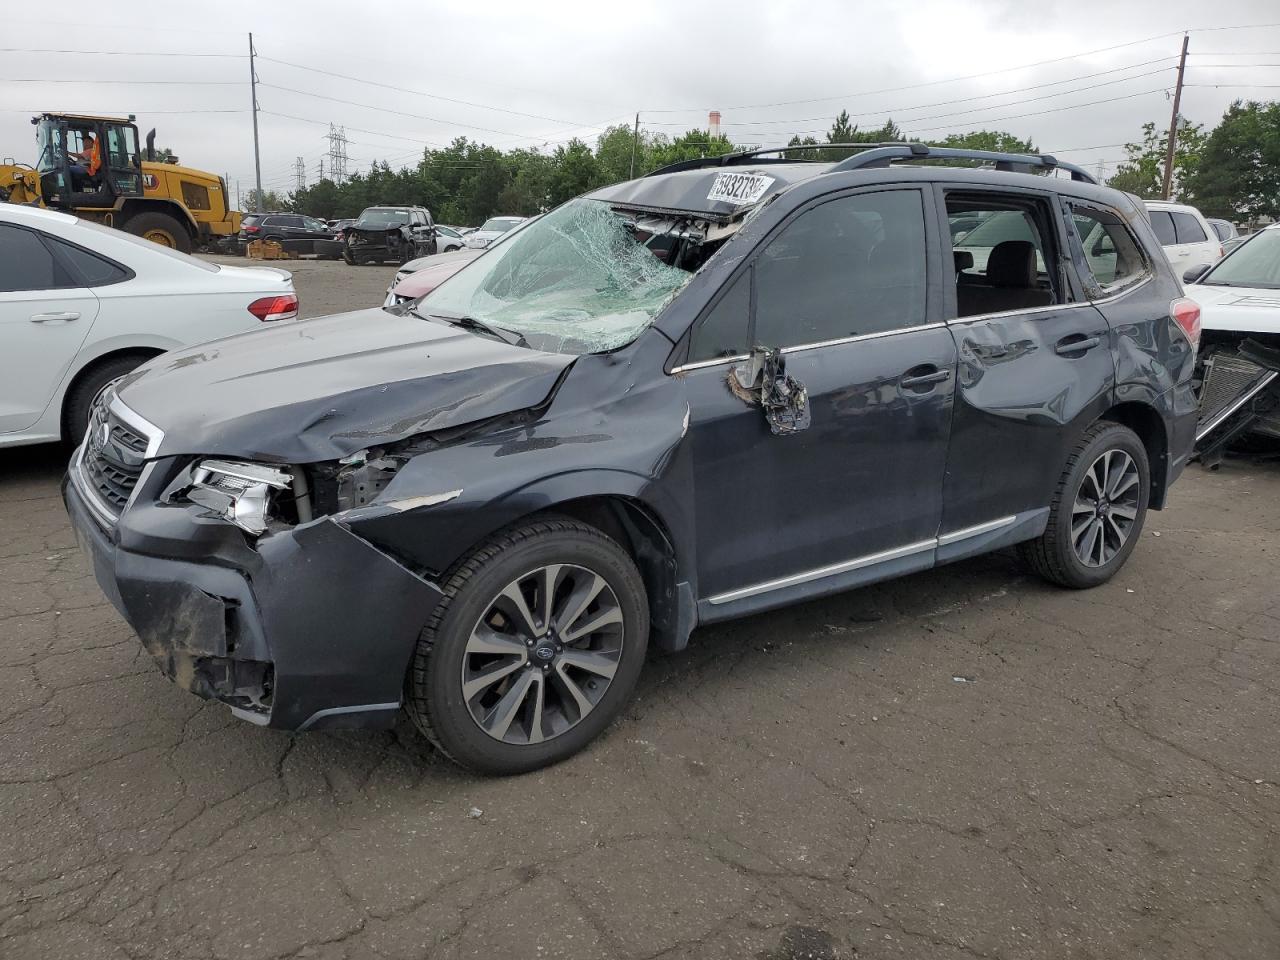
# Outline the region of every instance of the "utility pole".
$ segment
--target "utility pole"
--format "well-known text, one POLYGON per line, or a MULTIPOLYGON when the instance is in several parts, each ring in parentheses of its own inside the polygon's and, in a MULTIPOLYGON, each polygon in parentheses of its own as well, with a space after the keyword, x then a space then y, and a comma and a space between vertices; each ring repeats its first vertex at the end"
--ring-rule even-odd
POLYGON ((258 103, 256 97, 256 73, 254 60, 256 53, 254 46, 252 33, 249 32, 249 52, 251 80, 251 90, 256 184, 255 207, 256 212, 262 212, 263 196, 261 172, 259 140, 258 121, 258 103))
POLYGON ((296 190, 299 191, 305 190, 306 186, 306 177, 305 162, 303 156, 297 156, 295 163, 295 172, 296 190))
POLYGON ((635 173, 635 165, 639 136, 639 123, 640 115, 637 111, 635 118, 632 149, 630 162, 629 179, 634 179, 635 173))
POLYGON ((1180 105, 1189 40, 1189 34, 1184 34, 1173 101, 1171 124, 1169 130, 1167 151, 1164 169, 1162 192, 1162 198, 1166 200, 1170 199, 1180 105))

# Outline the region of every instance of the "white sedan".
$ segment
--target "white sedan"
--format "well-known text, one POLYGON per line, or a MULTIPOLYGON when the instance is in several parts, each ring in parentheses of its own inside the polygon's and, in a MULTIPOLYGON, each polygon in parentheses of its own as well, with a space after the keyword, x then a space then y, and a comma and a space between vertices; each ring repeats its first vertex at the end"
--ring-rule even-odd
POLYGON ((284 270, 213 265, 128 234, 59 212, 0 203, 0 406, 0 447, 59 440, 78 442, 87 422, 90 404, 104 386, 162 352, 256 329, 264 323, 297 318, 298 302, 290 273, 284 270))

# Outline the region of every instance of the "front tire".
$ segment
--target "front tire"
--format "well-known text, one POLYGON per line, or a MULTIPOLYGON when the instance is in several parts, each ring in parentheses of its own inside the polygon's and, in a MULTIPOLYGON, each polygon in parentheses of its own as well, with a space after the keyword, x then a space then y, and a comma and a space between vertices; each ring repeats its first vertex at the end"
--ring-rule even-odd
POLYGON ((1040 538, 1019 545, 1019 552, 1025 563, 1046 580, 1062 586, 1079 589, 1097 586, 1109 580, 1124 564, 1141 535, 1150 494, 1150 469, 1145 448, 1139 437, 1127 426, 1102 420, 1086 430, 1067 461, 1052 500, 1048 525, 1040 538))
POLYGON ((506 775, 526 772, 563 760, 582 749, 608 726, 629 700, 643 664, 649 629, 648 604, 642 580, 632 560, 617 543, 593 527, 568 519, 550 518, 525 524, 492 538, 458 566, 446 584, 443 598, 420 636, 407 681, 407 710, 414 723, 442 752, 461 765, 482 773, 506 775))
POLYGON ((190 254, 192 250, 192 239, 185 226, 174 217, 160 211, 148 211, 133 216, 124 225, 123 229, 135 235, 186 254, 190 254))
POLYGON ((111 383, 126 375, 148 360, 153 354, 130 353, 108 359, 82 374, 69 390, 64 401, 63 434, 65 441, 73 446, 78 445, 83 437, 88 425, 91 406, 101 392, 111 383))

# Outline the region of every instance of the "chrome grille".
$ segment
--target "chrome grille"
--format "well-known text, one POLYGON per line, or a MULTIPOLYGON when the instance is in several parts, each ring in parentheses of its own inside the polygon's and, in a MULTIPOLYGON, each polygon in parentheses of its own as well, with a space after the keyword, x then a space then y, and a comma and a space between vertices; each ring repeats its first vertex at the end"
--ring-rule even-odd
POLYGON ((93 406, 80 454, 77 486, 92 502, 101 519, 115 521, 129 503, 144 468, 144 460, 150 439, 136 424, 126 423, 112 407, 113 396, 108 390, 93 406))

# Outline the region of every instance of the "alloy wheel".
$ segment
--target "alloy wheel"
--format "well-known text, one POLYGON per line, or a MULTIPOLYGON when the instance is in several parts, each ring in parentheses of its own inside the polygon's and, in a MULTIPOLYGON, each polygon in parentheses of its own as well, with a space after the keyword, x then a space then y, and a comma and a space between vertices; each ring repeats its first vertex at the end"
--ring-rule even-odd
POLYGON ((541 566, 513 580, 491 600, 467 640, 461 670, 462 694, 473 720, 490 737, 510 744, 537 744, 558 736, 580 723, 604 697, 619 666, 624 640, 624 620, 621 605, 605 578, 587 568, 569 563, 541 566))
POLYGON ((1140 477, 1137 465, 1131 456, 1123 450, 1113 449, 1102 453, 1086 471, 1076 494, 1071 516, 1071 542, 1077 558, 1088 567, 1101 567, 1111 561, 1128 541, 1138 515, 1140 486, 1140 477))

